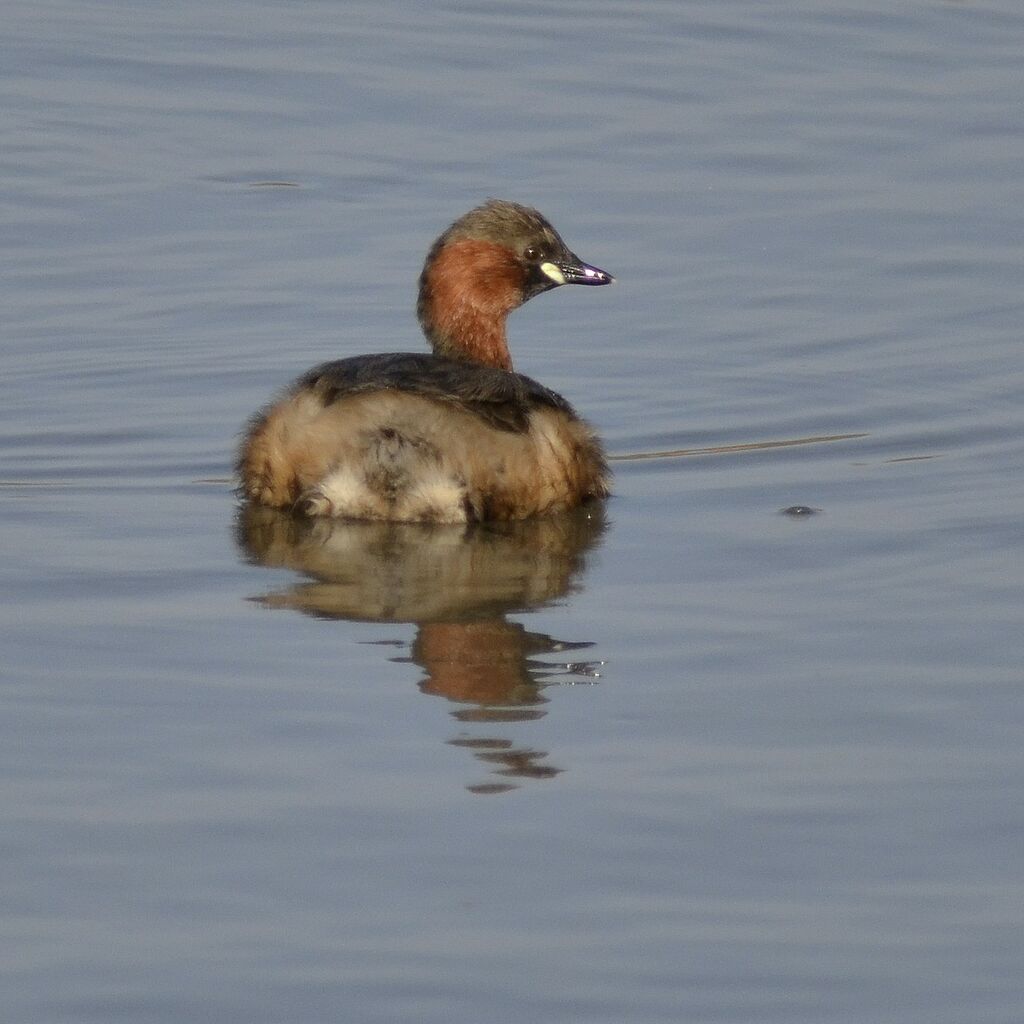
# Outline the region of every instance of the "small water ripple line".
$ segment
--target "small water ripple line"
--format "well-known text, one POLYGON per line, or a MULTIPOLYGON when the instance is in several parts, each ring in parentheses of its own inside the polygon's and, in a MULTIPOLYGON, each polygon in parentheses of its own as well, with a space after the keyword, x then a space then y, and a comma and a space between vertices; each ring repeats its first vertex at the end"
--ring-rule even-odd
POLYGON ((615 462, 636 461, 706 455, 714 455, 824 443, 863 438, 870 435, 866 433, 850 433, 848 434, 824 435, 793 439, 750 442, 727 445, 648 452, 644 452, 609 455, 607 460, 615 462))

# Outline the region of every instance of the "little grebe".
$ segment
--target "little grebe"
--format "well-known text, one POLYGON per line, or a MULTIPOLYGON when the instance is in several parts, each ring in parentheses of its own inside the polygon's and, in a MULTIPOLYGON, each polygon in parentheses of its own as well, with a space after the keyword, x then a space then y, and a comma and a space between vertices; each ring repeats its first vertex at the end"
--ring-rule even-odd
POLYGON ((275 507, 293 507, 305 515, 400 521, 463 522, 516 519, 560 511, 608 494, 609 474, 599 440, 563 397, 513 370, 504 332, 507 314, 537 294, 564 284, 604 285, 614 281, 610 274, 582 263, 537 210, 506 201, 491 200, 458 219, 432 246, 420 278, 417 314, 434 354, 397 353, 359 356, 322 364, 303 375, 281 399, 253 419, 241 448, 238 463, 242 493, 252 501, 275 507))

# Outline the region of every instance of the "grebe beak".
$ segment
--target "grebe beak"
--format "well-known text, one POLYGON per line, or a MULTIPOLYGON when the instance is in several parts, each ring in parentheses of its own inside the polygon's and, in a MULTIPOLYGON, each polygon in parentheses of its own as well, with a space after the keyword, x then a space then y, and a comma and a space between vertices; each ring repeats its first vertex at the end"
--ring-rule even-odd
POLYGON ((586 264, 570 252, 567 257, 553 261, 542 263, 539 268, 547 277, 557 285, 570 284, 593 285, 603 285, 613 283, 615 279, 612 275, 596 267, 586 264))

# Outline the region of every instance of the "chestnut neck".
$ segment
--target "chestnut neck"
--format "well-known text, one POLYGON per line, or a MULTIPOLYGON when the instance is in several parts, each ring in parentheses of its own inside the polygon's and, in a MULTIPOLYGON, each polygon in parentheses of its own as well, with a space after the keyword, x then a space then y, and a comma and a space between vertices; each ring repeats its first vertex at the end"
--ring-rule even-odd
POLYGON ((510 250, 496 243, 472 239, 461 239, 440 244, 429 256, 420 281, 420 292, 417 310, 421 325, 436 355, 510 371, 512 363, 507 344, 505 325, 507 314, 523 302, 524 273, 510 250))
POLYGON ((504 318, 499 321, 464 311, 454 320, 445 326, 436 325, 434 331, 428 331, 427 336, 435 355, 460 361, 469 362, 511 371, 512 363, 506 336, 504 318))

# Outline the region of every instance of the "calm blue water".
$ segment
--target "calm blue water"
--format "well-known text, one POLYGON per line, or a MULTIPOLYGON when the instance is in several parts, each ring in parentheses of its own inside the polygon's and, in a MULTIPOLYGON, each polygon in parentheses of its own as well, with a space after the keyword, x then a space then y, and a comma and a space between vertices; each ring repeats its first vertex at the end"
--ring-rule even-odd
POLYGON ((851 1024, 1017 1024, 1024 976, 1024 679, 1024 298, 1024 12, 1017 3, 599 2, 579 7, 478 3, 79 3, 7 2, 0 42, 0 546, 0 872, 0 1017, 23 1024, 102 1022, 680 1022, 851 1024), (238 516, 229 478, 234 443, 247 417, 289 379, 323 358, 420 346, 411 305, 426 245, 457 215, 490 194, 537 205, 580 255, 617 275, 615 289, 565 289, 532 302, 509 323, 516 366, 568 395, 619 455, 685 453, 616 462, 615 498, 588 517, 475 532, 294 524, 275 516, 238 516))

